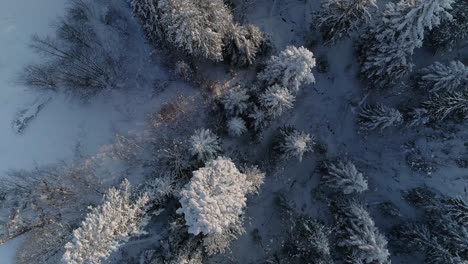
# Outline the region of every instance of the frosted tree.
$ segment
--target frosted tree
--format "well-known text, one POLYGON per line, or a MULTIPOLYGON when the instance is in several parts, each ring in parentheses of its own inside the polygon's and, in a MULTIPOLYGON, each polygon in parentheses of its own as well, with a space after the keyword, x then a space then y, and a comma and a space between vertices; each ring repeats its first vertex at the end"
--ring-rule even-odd
POLYGON ((160 23, 158 18, 157 1, 151 0, 132 0, 131 4, 133 9, 133 15, 137 17, 142 25, 145 35, 152 45, 155 45, 160 42, 160 41, 163 36, 162 30, 160 26, 160 23))
POLYGON ((403 121, 403 117, 401 113, 397 109, 391 108, 381 104, 377 104, 375 105, 368 105, 363 107, 358 115, 358 123, 361 130, 366 131, 372 131, 378 129, 381 131, 389 127, 401 125, 403 121))
POLYGON ((262 172, 258 167, 259 166, 244 166, 243 170, 242 168, 242 174, 243 172, 246 176, 247 181, 251 183, 248 190, 246 191, 249 193, 257 193, 259 192, 259 188, 263 185, 265 177, 265 173, 262 172))
POLYGON ((247 89, 243 88, 238 85, 234 87, 228 89, 221 99, 221 103, 222 103, 226 112, 230 115, 234 116, 244 114, 248 107, 250 97, 247 93, 247 89))
POLYGON ((257 75, 258 79, 264 82, 269 86, 276 84, 289 89, 295 92, 299 91, 300 86, 304 84, 309 84, 315 82, 315 79, 312 70, 316 65, 316 61, 311 51, 303 47, 288 46, 286 49, 280 52, 279 56, 272 56, 268 61, 264 70, 257 75))
POLYGON ((233 117, 227 121, 227 127, 228 133, 232 136, 237 137, 241 135, 247 131, 246 124, 244 120, 242 118, 238 117, 233 117))
POLYGON ((304 132, 295 129, 290 127, 280 128, 279 134, 273 147, 274 149, 282 158, 287 159, 293 157, 297 158, 301 162, 305 153, 313 152, 312 148, 315 143, 314 141, 314 137, 304 132))
POLYGON ((171 146, 158 150, 155 154, 155 159, 157 163, 157 168, 160 172, 172 177, 177 178, 185 178, 191 171, 192 166, 189 153, 191 150, 182 142, 171 142, 171 146))
POLYGON ((286 88, 276 84, 271 86, 262 94, 261 94, 259 99, 261 106, 265 109, 269 116, 271 116, 275 118, 280 116, 286 111, 292 108, 295 100, 295 96, 286 88))
POLYGON ((268 122, 268 116, 271 114, 267 114, 267 112, 263 109, 255 105, 254 105, 248 115, 248 118, 252 121, 251 125, 255 131, 259 131, 265 127, 267 122, 268 122))
POLYGON ((345 162, 340 161, 336 162, 329 162, 325 165, 327 172, 322 178, 324 183, 327 187, 344 194, 361 193, 368 189, 367 181, 361 172, 358 171, 354 164, 350 161, 345 162))
POLYGON ((317 17, 318 21, 318 26, 326 44, 333 44, 340 39, 348 37, 350 33, 362 24, 368 21, 371 17, 370 9, 377 8, 376 0, 322 0, 321 9, 317 17))
POLYGON ((207 129, 200 129, 195 131, 194 135, 192 135, 189 141, 191 154, 196 157, 198 161, 203 162, 213 159, 221 152, 220 140, 211 130, 207 129))
POLYGON ((454 9, 450 12, 453 16, 453 19, 446 19, 442 21, 441 25, 440 25, 432 30, 428 37, 428 46, 432 48, 434 51, 453 50, 457 44, 468 37, 468 6, 465 0, 458 0, 452 5, 454 9))
POLYGON ((177 61, 175 65, 175 67, 174 71, 175 75, 179 77, 183 80, 186 81, 190 81, 193 79, 194 73, 193 69, 191 67, 187 62, 183 61, 177 61))
POLYGON ((259 51, 261 46, 265 40, 264 33, 260 31, 257 27, 252 25, 242 26, 234 24, 229 31, 226 36, 226 40, 225 55, 232 64, 240 66, 248 66, 254 63, 256 56, 259 51))
POLYGON ((467 118, 468 112, 468 90, 465 90, 461 92, 447 92, 439 94, 435 94, 430 97, 428 101, 424 102, 421 107, 426 110, 427 115, 431 121, 436 122, 440 122, 450 117, 453 118, 458 116, 462 119, 467 118))
POLYGON ((90 263, 97 264, 104 260, 114 251, 131 237, 143 234, 142 228, 146 225, 145 216, 145 207, 148 201, 148 197, 144 195, 136 200, 132 200, 131 186, 126 179, 118 188, 110 188, 104 196, 103 204, 92 209, 79 228, 73 231, 73 240, 65 245, 66 251, 63 257, 63 261, 68 264, 73 264, 90 263))
POLYGON ((174 178, 166 175, 161 175, 163 176, 156 177, 147 181, 143 186, 142 191, 147 195, 149 203, 156 204, 160 204, 166 200, 170 196, 173 194, 176 188, 176 182, 174 178))
POLYGON ((380 233, 371 217, 364 206, 355 202, 353 202, 341 209, 337 216, 338 224, 340 228, 340 239, 338 243, 338 247, 343 247, 349 251, 348 260, 352 263, 368 263, 385 264, 390 263, 390 254, 387 248, 387 241, 384 235, 380 233))
POLYGON ((418 85, 423 88, 429 90, 430 92, 445 91, 454 91, 458 89, 464 85, 468 82, 468 67, 459 61, 451 61, 450 63, 444 64, 437 62, 421 70, 418 85))
POLYGON ((159 0, 158 7, 161 13, 160 19, 166 34, 167 40, 175 46, 184 50, 189 54, 205 58, 216 61, 220 61, 224 58, 222 53, 224 45, 223 41, 227 28, 232 25, 232 15, 222 0, 159 0))
POLYGON ((388 3, 382 15, 382 20, 370 29, 362 36, 358 52, 361 66, 361 74, 364 79, 368 80, 371 85, 380 88, 386 87, 393 84, 397 81, 406 76, 412 69, 411 57, 415 49, 421 47, 423 43, 425 33, 440 24, 441 19, 446 17, 451 19, 451 15, 447 11, 451 9, 452 0, 418 0, 410 1, 402 0, 397 3, 388 3))
MULTIPOLYGON (((180 202, 182 207, 177 210, 177 213, 184 215, 189 234, 197 235, 201 233, 205 235, 216 234, 222 234, 238 222, 246 205, 246 195, 259 187, 254 185, 254 182, 250 182, 247 176, 239 171, 236 166, 229 158, 219 157, 218 158, 208 162, 205 167, 199 169, 193 172, 193 176, 189 183, 187 183, 180 193, 180 202)), ((259 185, 261 182, 256 181, 259 185)))

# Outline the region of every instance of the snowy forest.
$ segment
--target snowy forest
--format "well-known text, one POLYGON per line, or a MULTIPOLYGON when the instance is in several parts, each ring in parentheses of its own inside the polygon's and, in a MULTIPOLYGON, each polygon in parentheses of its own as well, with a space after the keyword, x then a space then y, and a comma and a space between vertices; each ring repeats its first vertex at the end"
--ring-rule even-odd
POLYGON ((0 96, 5 107, 0 109, 0 255, 0 264, 391 264, 468 264, 468 131, 468 71, 468 0, 74 0, 2 0, 0 7, 0 53, 0 72, 16 59, 19 66, 7 74, 0 74, 0 96), (22 24, 9 25, 9 16, 19 21, 28 20, 22 9, 28 7, 48 30, 26 30, 17 50, 11 49, 8 35, 21 30, 22 24), (12 259, 1 255, 4 247, 12 259), (45 15, 53 5, 58 11, 45 15))

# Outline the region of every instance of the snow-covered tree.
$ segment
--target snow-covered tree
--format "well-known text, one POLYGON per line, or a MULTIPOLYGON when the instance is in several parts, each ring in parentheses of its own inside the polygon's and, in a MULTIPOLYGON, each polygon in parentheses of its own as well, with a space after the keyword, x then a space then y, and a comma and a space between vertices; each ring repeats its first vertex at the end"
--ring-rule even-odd
POLYGON ((362 24, 368 21, 371 17, 370 8, 377 8, 376 0, 323 0, 321 4, 321 9, 317 17, 318 21, 318 26, 326 44, 333 44, 341 38, 348 37, 350 33, 362 24))
POLYGON ((371 85, 380 88, 386 87, 393 84, 397 81, 406 76, 412 69, 411 57, 415 49, 421 47, 423 43, 425 33, 440 24, 441 19, 446 17, 451 19, 451 15, 448 13, 454 0, 416 0, 410 1, 402 0, 397 3, 389 2, 383 12, 381 21, 370 28, 361 38, 358 52, 361 66, 361 74, 364 79, 368 80, 371 85))
POLYGON ((251 121, 251 125, 255 131, 259 131, 266 126, 266 124, 268 121, 268 115, 266 111, 264 109, 254 105, 248 115, 248 117, 251 121))
POLYGON ((344 248, 349 251, 348 259, 351 263, 384 264, 390 263, 390 254, 387 248, 387 241, 384 235, 380 233, 369 213, 364 206, 355 202, 353 202, 340 209, 337 217, 339 228, 339 232, 340 238, 337 245, 344 248))
POLYGON ((197 129, 191 137, 189 141, 191 154, 196 157, 198 161, 203 162, 213 159, 221 152, 220 140, 211 130, 207 129, 197 129))
POLYGON ((131 237, 143 234, 142 228, 146 225, 145 216, 145 207, 148 201, 148 197, 144 195, 133 201, 130 183, 125 179, 118 188, 110 188, 104 196, 103 204, 92 209, 79 228, 73 231, 73 240, 65 245, 66 251, 63 257, 63 261, 68 264, 75 264, 90 263, 97 264, 108 257, 114 251, 131 237))
POLYGON ((429 100, 423 103, 421 107, 427 111, 427 115, 431 121, 440 122, 446 119, 446 118, 459 116, 463 119, 467 118, 468 114, 468 88, 463 91, 459 92, 446 92, 432 95, 429 100))
POLYGON ((187 62, 183 61, 177 61, 175 65, 175 67, 174 71, 175 75, 181 78, 185 81, 191 81, 193 77, 194 73, 193 69, 191 67, 187 62))
POLYGON ((237 137, 241 135, 245 132, 247 131, 246 124, 244 120, 242 118, 238 117, 233 117, 227 121, 227 127, 228 133, 232 136, 237 137))
POLYGON ((381 104, 376 104, 374 105, 367 105, 362 108, 358 115, 358 123, 361 130, 366 131, 370 131, 378 129, 381 131, 389 127, 401 125, 403 121, 403 117, 401 113, 397 109, 391 108, 381 104))
POLYGON ((157 1, 153 0, 132 0, 131 4, 133 9, 133 15, 137 17, 142 25, 145 35, 152 45, 159 43, 163 35, 160 23, 158 18, 157 1))
POLYGON ((269 86, 276 84, 289 89, 295 92, 299 91, 300 86, 304 84, 309 84, 315 82, 315 79, 312 70, 316 65, 316 61, 311 51, 303 47, 288 46, 286 49, 280 52, 279 56, 272 56, 269 60, 264 70, 257 75, 258 79, 264 82, 269 86))
POLYGON ((221 102, 224 106, 224 110, 230 115, 234 116, 243 114, 247 110, 250 96, 247 93, 247 89, 246 89, 238 85, 228 89, 225 94, 221 98, 221 102))
POLYGON ((174 178, 166 175, 162 175, 149 180, 143 185, 142 191, 147 194, 148 199, 150 203, 154 204, 158 204, 162 203, 165 199, 173 194, 176 188, 176 183, 174 178))
POLYGON ((295 96, 285 87, 280 86, 276 84, 275 85, 268 87, 264 93, 260 95, 260 102, 261 106, 265 109, 269 116, 271 116, 274 118, 281 116, 284 112, 292 108, 295 100, 295 96))
POLYGON ((261 186, 264 182, 265 174, 257 167, 259 166, 244 166, 243 170, 242 168, 242 174, 243 172, 246 176, 247 181, 251 183, 248 190, 246 191, 249 193, 258 193, 261 186))
POLYGON ((295 129, 290 127, 286 127, 279 130, 279 134, 274 145, 274 150, 280 154, 282 158, 287 159, 293 157, 297 158, 301 162, 304 155, 309 152, 313 152, 312 148, 315 143, 314 141, 314 137, 304 132, 295 129))
POLYGON ((232 24, 232 15, 227 7, 222 0, 158 0, 158 8, 161 12, 160 19, 168 41, 177 47, 183 49, 189 54, 205 58, 216 61, 220 61, 224 58, 222 53, 224 45, 223 40, 227 30, 232 24))
POLYGON ((187 183, 180 193, 180 202, 182 207, 176 211, 180 214, 184 214, 189 233, 196 235, 201 233, 206 235, 227 233, 229 228, 238 223, 241 216, 246 205, 246 196, 249 192, 256 191, 253 187, 246 174, 241 173, 230 159, 222 157, 218 158, 207 162, 206 166, 193 172, 193 176, 189 183, 187 183))
POLYGON ((433 29, 429 35, 427 43, 429 47, 436 51, 448 50, 450 51, 455 48, 457 44, 468 37, 468 6, 465 0, 457 0, 453 5, 453 10, 449 12, 453 15, 453 19, 446 19, 442 21, 441 25, 433 29))
POLYGON ((158 150, 155 154, 155 159, 157 163, 157 170, 164 174, 168 175, 175 178, 184 178, 191 172, 192 166, 189 153, 190 151, 184 143, 178 142, 171 142, 171 146, 158 150))
POLYGON ((225 56, 230 62, 232 64, 240 66, 248 66, 254 63, 254 61, 259 50, 265 39, 264 33, 260 31, 257 27, 252 25, 242 26, 234 24, 226 35, 226 39, 225 56))
POLYGON ((466 226, 468 229, 468 203, 460 197, 456 197, 458 198, 450 198, 445 201, 444 200, 445 210, 449 216, 460 224, 466 226))
POLYGON ((325 166, 327 173, 323 177, 323 181, 326 186, 338 192, 341 192, 345 194, 360 193, 368 189, 367 181, 361 172, 358 171, 354 164, 350 161, 345 162, 341 161, 336 162, 328 162, 325 166))
POLYGON ((430 92, 447 91, 454 91, 458 89, 468 82, 468 67, 459 61, 451 61, 450 63, 444 64, 437 62, 421 70, 418 85, 424 89, 428 89, 430 92))

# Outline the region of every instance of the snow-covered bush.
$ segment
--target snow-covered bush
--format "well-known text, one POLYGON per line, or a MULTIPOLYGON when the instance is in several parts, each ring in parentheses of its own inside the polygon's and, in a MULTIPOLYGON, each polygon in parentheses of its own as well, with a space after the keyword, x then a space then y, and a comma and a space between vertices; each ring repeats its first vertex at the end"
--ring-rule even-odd
POLYGON ((191 137, 189 141, 191 154, 196 157, 198 161, 203 162, 213 159, 221 152, 220 140, 211 130, 207 129, 197 129, 191 137))
POLYGON ((351 263, 384 264, 390 263, 390 254, 387 248, 387 240, 384 235, 380 233, 370 215, 364 206, 355 202, 338 209, 337 219, 339 228, 339 237, 338 246, 344 248, 347 252, 348 261, 351 263))
POLYGON ((343 38, 348 37, 350 33, 362 24, 368 21, 371 17, 370 8, 377 8, 376 0, 354 0, 350 1, 344 0, 323 0, 321 4, 321 9, 317 17, 318 21, 318 26, 326 44, 333 44, 337 41, 343 38))
POLYGON ((79 228, 73 231, 73 240, 65 245, 66 251, 63 257, 63 261, 68 264, 94 263, 98 264, 105 259, 123 243, 127 241, 132 236, 140 235, 144 233, 142 230, 146 223, 144 215, 145 211, 145 207, 148 201, 148 197, 144 195, 134 201, 132 199, 131 186, 126 179, 118 188, 112 188, 107 191, 103 199, 103 204, 97 207, 93 208, 79 228))
POLYGON ((180 193, 180 199, 181 207, 176 211, 180 214, 184 214, 189 233, 196 235, 201 233, 206 235, 227 233, 229 228, 238 223, 241 215, 246 204, 246 195, 250 192, 255 191, 258 187, 253 188, 254 182, 250 182, 246 174, 241 173, 230 159, 219 157, 206 163, 206 166, 193 172, 193 176, 189 183, 187 183, 180 193))
POLYGON ((309 152, 313 152, 312 146, 315 144, 314 137, 304 132, 295 129, 290 127, 286 127, 279 130, 279 134, 273 147, 276 152, 284 159, 288 159, 292 157, 296 158, 301 162, 304 155, 309 152))
POLYGON ((225 56, 230 63, 236 65, 241 66, 248 66, 254 63, 254 61, 259 50, 265 39, 264 33, 260 31, 260 29, 253 25, 242 26, 235 24, 231 28, 226 35, 226 39, 225 56))
POLYGON ((189 54, 194 56, 206 58, 215 61, 220 61, 224 59, 222 53, 224 45, 223 40, 227 30, 232 24, 232 15, 227 7, 222 0, 158 0, 158 8, 161 14, 160 19, 163 28, 168 41, 177 47, 184 50, 189 54))
POLYGON ((275 117, 279 117, 286 111, 292 108, 295 100, 295 96, 286 88, 276 84, 266 89, 267 90, 262 94, 261 94, 259 99, 261 106, 265 109, 269 116, 275 117))
POLYGON ((459 117, 463 119, 467 118, 468 114, 468 88, 463 91, 459 92, 446 92, 432 95, 427 101, 422 104, 421 108, 425 109, 431 121, 436 122, 440 122, 450 117, 450 118, 459 117))
POLYGON ((421 88, 429 90, 430 92, 447 91, 454 91, 461 87, 468 82, 468 68, 462 62, 458 61, 451 61, 450 63, 444 64, 437 62, 421 70, 418 84, 421 88))
POLYGON ((228 89, 225 93, 220 99, 222 103, 227 114, 235 116, 243 114, 247 110, 250 96, 247 93, 247 89, 246 89, 238 85, 228 89))
POLYGON ((456 45, 468 36, 468 6, 465 0, 456 0, 450 13, 453 15, 453 19, 446 19, 442 21, 441 25, 433 29, 429 35, 427 43, 429 47, 436 51, 451 50, 456 47, 456 45))
POLYGON ((295 92, 299 91, 300 86, 304 84, 309 84, 315 82, 315 79, 312 70, 315 66, 316 62, 312 52, 303 47, 288 46, 286 49, 280 52, 279 56, 272 56, 269 60, 264 70, 257 75, 258 79, 264 82, 267 86, 271 86, 275 84, 285 87, 295 92))
POLYGON ((360 193, 368 189, 367 181, 361 172, 358 171, 354 164, 350 161, 345 162, 341 161, 336 162, 329 162, 325 164, 327 172, 323 177, 323 182, 327 187, 336 191, 345 194, 360 193))
POLYGON ((185 81, 191 81, 193 78, 194 72, 190 65, 186 62, 184 61, 177 61, 175 65, 175 67, 174 71, 175 75, 181 78, 185 81))
POLYGON ((229 134, 230 135, 236 137, 240 136, 241 135, 247 131, 246 124, 246 123, 242 118, 238 117, 233 117, 227 121, 227 130, 229 134))
POLYGON ((421 47, 423 43, 425 33, 440 24, 441 19, 446 18, 452 18, 448 12, 451 8, 452 0, 418 0, 410 1, 402 0, 397 3, 391 2, 387 4, 382 16, 381 21, 372 26, 361 38, 358 50, 361 67, 361 77, 369 81, 371 85, 379 88, 383 88, 393 84, 397 81, 406 76, 412 69, 411 57, 415 49, 421 47))
POLYGON ((362 108, 358 115, 358 123, 361 130, 366 131, 372 131, 377 129, 381 131, 389 127, 401 125, 403 121, 403 117, 401 113, 397 109, 391 108, 381 104, 376 104, 374 105, 367 105, 362 108))

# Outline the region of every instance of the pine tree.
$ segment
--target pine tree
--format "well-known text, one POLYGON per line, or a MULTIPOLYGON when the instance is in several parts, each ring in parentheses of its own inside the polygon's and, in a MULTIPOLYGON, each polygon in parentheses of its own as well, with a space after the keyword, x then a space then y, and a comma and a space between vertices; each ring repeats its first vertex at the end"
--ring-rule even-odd
POLYGON ((429 90, 430 92, 447 91, 454 91, 458 89, 468 82, 468 67, 459 61, 451 61, 450 63, 444 64, 437 62, 421 70, 418 85, 423 88, 429 90))
POLYGON ((428 101, 424 102, 421 107, 427 111, 427 115, 431 121, 436 122, 440 122, 450 117, 453 118, 457 116, 461 117, 463 119, 467 118, 468 114, 468 89, 463 90, 465 91, 459 92, 446 92, 439 94, 435 94, 430 97, 428 101))
POLYGON ((183 61, 177 61, 175 65, 175 67, 174 71, 175 75, 181 78, 182 80, 187 81, 187 82, 192 80, 194 75, 194 72, 190 65, 187 62, 183 61))
POLYGON ((210 161, 202 168, 193 172, 193 176, 189 183, 187 183, 180 193, 180 202, 182 207, 176 211, 180 214, 184 214, 189 233, 196 235, 201 233, 205 235, 217 234, 221 234, 225 232, 234 225, 238 224, 241 216, 246 205, 246 195, 250 192, 256 190, 259 186, 253 186, 255 182, 250 182, 246 175, 240 172, 231 160, 223 157, 219 157, 210 161))
POLYGON ((238 117, 233 117, 227 121, 227 127, 228 133, 232 136, 236 137, 240 136, 245 132, 247 131, 246 124, 244 120, 242 118, 238 117))
POLYGON ((160 19, 168 41, 177 47, 185 50, 188 54, 209 59, 215 61, 220 61, 224 59, 222 53, 224 45, 223 41, 227 28, 232 25, 232 15, 222 0, 158 0, 158 8, 161 12, 160 19))
POLYGON ((264 109, 254 105, 248 115, 248 117, 251 121, 251 125, 250 125, 254 130, 258 132, 259 131, 265 127, 267 122, 268 122, 268 116, 269 116, 264 109))
POLYGON ((302 132, 290 127, 286 127, 279 130, 279 134, 273 147, 276 152, 284 159, 288 159, 292 157, 296 158, 301 162, 305 153, 313 152, 312 148, 315 143, 314 139, 315 138, 304 132, 302 132))
POLYGON ((468 6, 465 0, 457 0, 453 5, 453 9, 450 13, 453 15, 453 19, 446 19, 442 21, 441 25, 433 29, 429 35, 427 43, 429 47, 435 51, 451 50, 456 47, 457 44, 468 37, 468 6))
POLYGON ((366 131, 372 131, 378 129, 382 131, 387 128, 392 126, 396 126, 402 124, 403 120, 402 114, 397 110, 386 106, 381 104, 377 104, 375 105, 370 105, 364 106, 358 116, 358 123, 361 130, 366 131))
POLYGON ((75 264, 90 263, 97 264, 104 260, 124 242, 128 241, 131 236, 135 236, 143 234, 142 228, 147 224, 144 217, 145 210, 145 206, 148 201, 148 197, 144 195, 135 201, 132 200, 130 183, 126 180, 117 188, 112 188, 105 194, 102 205, 92 209, 78 229, 74 230, 73 235, 73 240, 65 245, 66 251, 63 257, 63 261, 68 264, 75 264))
POLYGON ((423 43, 425 33, 440 24, 441 19, 445 17, 451 18, 449 11, 454 0, 418 0, 410 1, 402 0, 397 3, 388 3, 382 15, 382 20, 374 26, 369 29, 361 38, 358 52, 361 66, 361 74, 364 79, 368 80, 371 85, 379 88, 383 88, 391 85, 407 75, 412 69, 411 57, 415 49, 421 47, 423 43))
POLYGON ((343 208, 340 208, 337 217, 339 228, 340 239, 337 245, 348 250, 348 260, 351 263, 367 263, 386 264, 390 263, 390 254, 387 248, 387 241, 384 235, 380 233, 369 213, 367 211, 364 206, 355 202, 353 202, 343 208))
POLYGON ((247 93, 247 89, 243 88, 238 85, 238 86, 233 87, 228 89, 221 99, 221 103, 223 104, 224 108, 224 109, 229 115, 233 115, 234 116, 243 114, 247 110, 250 96, 247 93))
POLYGON ((323 181, 326 186, 338 192, 342 192, 344 194, 360 193, 368 189, 367 181, 361 172, 358 171, 355 166, 351 161, 344 162, 340 161, 336 162, 328 162, 325 166, 327 173, 323 177, 323 181))
POLYGON ((150 42, 154 46, 160 42, 163 35, 163 31, 162 31, 158 15, 157 1, 153 0, 132 0, 131 4, 133 9, 133 15, 137 17, 142 25, 146 37, 150 42))
POLYGON ((280 116, 286 111, 292 108, 295 100, 295 96, 286 88, 278 85, 274 85, 266 89, 264 93, 260 95, 260 102, 261 106, 265 109, 269 116, 275 118, 280 116))
POLYGON ((279 56, 272 56, 269 60, 264 70, 257 75, 258 79, 270 86, 277 84, 290 90, 295 92, 299 91, 300 86, 304 84, 309 84, 315 82, 314 76, 312 73, 312 69, 316 66, 316 62, 312 52, 303 47, 288 46, 286 49, 280 52, 279 56))
POLYGON ((231 28, 227 34, 226 39, 225 56, 227 57, 231 64, 243 67, 253 64, 257 54, 259 51, 261 46, 265 40, 264 34, 257 27, 252 25, 242 26, 234 24, 231 28))
POLYGON ((354 0, 350 1, 346 0, 322 0, 321 9, 317 17, 318 21, 318 26, 326 44, 333 44, 343 38, 348 37, 350 33, 362 24, 368 21, 371 17, 369 9, 373 8, 377 8, 376 0, 354 0))
POLYGON ((215 134, 208 129, 200 129, 195 131, 194 135, 192 135, 189 141, 191 154, 196 157, 198 161, 203 162, 213 159, 221 152, 220 140, 215 134))

